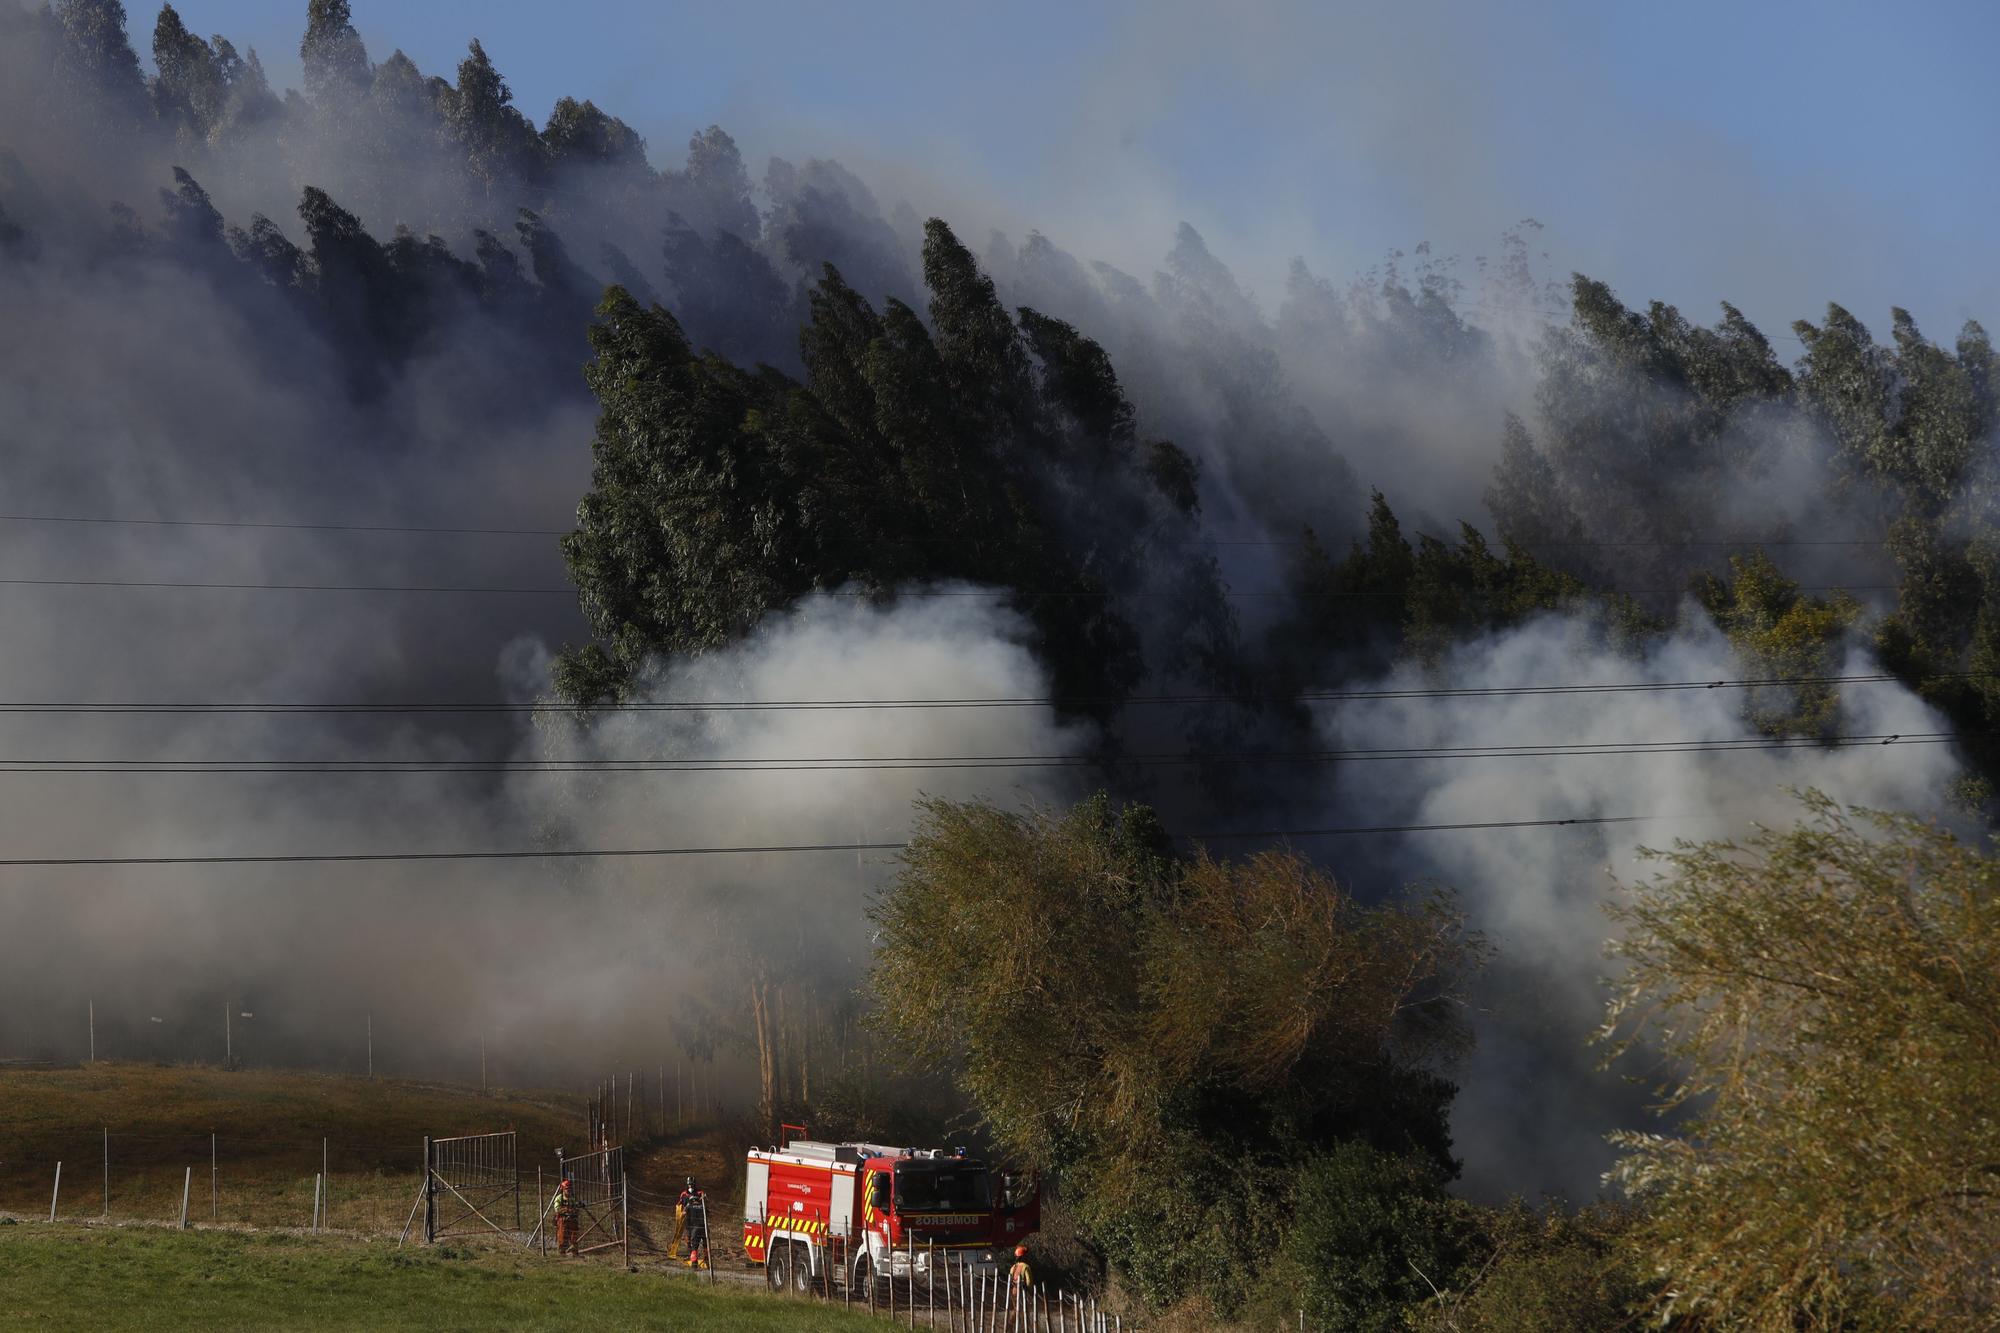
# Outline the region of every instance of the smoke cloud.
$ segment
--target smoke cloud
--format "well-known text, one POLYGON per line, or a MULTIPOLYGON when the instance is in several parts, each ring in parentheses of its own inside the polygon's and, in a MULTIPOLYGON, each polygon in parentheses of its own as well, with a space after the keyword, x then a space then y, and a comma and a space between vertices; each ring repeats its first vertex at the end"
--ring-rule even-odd
MULTIPOLYGON (((163 128, 138 70, 85 62, 41 13, 0 0, 0 510, 0 573, 4 613, 0 703, 464 704, 467 712, 0 713, 0 757, 246 771, 0 773, 0 856, 100 857, 897 842, 918 794, 1064 802, 1105 781, 1158 802, 1170 827, 1404 824, 1645 814, 1658 823, 1345 840, 1311 848, 1368 895, 1429 878, 1456 887, 1497 945, 1456 1120, 1470 1189, 1593 1191, 1608 1127, 1637 1119, 1642 1096, 1590 1063, 1610 878, 1640 873, 1639 845, 1788 819, 1790 786, 1886 808, 1937 809, 1956 765, 1945 748, 1373 763, 1255 773, 1232 785, 1173 770, 719 766, 940 756, 1100 756, 1109 749, 1363 747, 1733 738, 1755 735, 1729 692, 1350 703, 1318 712, 1303 731, 1260 710, 1132 710, 1103 731, 1039 707, 951 710, 500 712, 548 698, 553 654, 588 637, 555 544, 590 482, 593 404, 580 381, 589 306, 609 281, 671 308, 698 347, 796 372, 804 287, 830 261, 868 300, 922 303, 920 218, 942 212, 996 280, 1003 301, 1070 321, 1109 351, 1146 439, 1168 437, 1200 460, 1203 521, 1192 552, 1161 537, 1136 600, 1153 693, 1205 682, 1169 591, 1215 568, 1237 596, 1207 646, 1225 667, 1284 619, 1288 546, 1308 527, 1338 553, 1382 488, 1412 530, 1447 536, 1481 511, 1510 410, 1533 426, 1550 263, 1534 223, 1497 235, 1484 265, 1429 254, 1299 260, 1284 285, 1240 279, 1199 229, 1159 217, 1157 261, 1125 252, 1094 161, 1074 217, 1024 218, 992 186, 893 161, 860 172, 809 152, 751 163, 717 130, 665 152, 593 107, 558 108, 571 135, 538 175, 520 170, 522 136, 545 132, 495 95, 473 106, 476 66, 446 82, 382 51, 344 102, 273 89, 244 52, 203 124, 163 128), (366 525, 374 530, 20 521, 20 516, 366 525), (284 773, 301 760, 458 767, 456 772, 284 773), (690 772, 521 771, 523 766, 668 759, 690 772)), ((237 1036, 248 1058, 358 1069, 371 1015, 378 1070, 471 1075, 482 1037, 501 1082, 570 1080, 716 1048, 727 1074, 747 1079, 746 981, 769 967, 850 1008, 869 954, 866 908, 890 853, 168 867, 0 868, 0 1053, 79 1057, 94 1002, 100 1055, 181 1060, 220 1055, 220 1006, 257 1014, 237 1036)), ((808 599, 725 652, 655 664, 640 701, 1046 697, 1051 689, 1022 622, 986 595, 808 599)), ((1694 610, 1640 662, 1594 654, 1581 627, 1557 617, 1463 645, 1379 683, 1497 686, 1736 677, 1729 644, 1694 610)), ((1816 523, 1825 445, 1790 419, 1761 426, 1716 518, 1749 531, 1816 523)), ((1844 732, 1944 731, 1907 691, 1873 684, 1844 696, 1844 732)), ((1440 127, 1480 100, 1469 90, 1396 138, 1477 173, 1489 156, 1440 127)), ((1339 108, 1352 121, 1404 100, 1397 89, 1349 81, 1339 108)), ((1303 77, 1256 29, 1230 50, 1247 68, 1303 77)), ((1151 60, 1184 59, 1174 24, 1155 22, 1151 60)), ((1122 65, 1095 96, 1122 98, 1141 77, 1122 65)))
MULTIPOLYGON (((1607 906, 1617 887, 1653 874, 1642 848, 1741 836, 1757 825, 1783 827, 1797 820, 1796 790, 1817 789, 1844 803, 1888 810, 1941 810, 1959 763, 1943 745, 1912 743, 1834 748, 1354 763, 1333 771, 1324 805, 1344 823, 1401 825, 1643 816, 1643 822, 1572 828, 1483 829, 1422 834, 1341 851, 1340 862, 1379 888, 1425 880, 1453 886, 1498 953, 1474 998, 1478 1039, 1453 1116, 1469 1189, 1492 1195, 1533 1185, 1582 1199, 1611 1161, 1603 1129, 1644 1123, 1649 1087, 1626 1082, 1644 1060, 1605 1073, 1585 1043, 1603 1018, 1607 906)), ((1765 740, 1745 719, 1743 690, 1699 690, 1354 701, 1326 708, 1316 720, 1327 745, 1349 748, 1626 744, 1765 740)), ((1403 669, 1368 687, 1408 690, 1448 681, 1453 688, 1505 690, 1740 679, 1728 642, 1691 606, 1680 629, 1637 662, 1596 652, 1587 626, 1553 616, 1455 648, 1432 673, 1403 669)), ((1841 733, 1910 737, 1949 731, 1942 717, 1898 683, 1851 685, 1842 700, 1841 733)), ((1871 674, 1877 667, 1857 649, 1840 674, 1871 674)))

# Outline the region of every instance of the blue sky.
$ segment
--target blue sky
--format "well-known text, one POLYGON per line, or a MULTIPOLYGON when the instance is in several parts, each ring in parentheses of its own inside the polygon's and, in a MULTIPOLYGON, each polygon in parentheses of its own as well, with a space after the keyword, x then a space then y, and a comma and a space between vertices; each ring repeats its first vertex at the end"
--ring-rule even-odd
MULTIPOLYGON (((669 6, 626 0, 432 0, 402 5, 355 0, 356 22, 376 59, 401 46, 424 70, 449 75, 470 37, 480 36, 525 111, 539 122, 559 95, 587 96, 641 129, 657 162, 677 162, 689 132, 718 121, 738 137, 755 167, 769 154, 833 153, 920 210, 1018 232, 1034 224, 1074 250, 1148 272, 1185 218, 1267 299, 1294 253, 1337 275, 1427 238, 1445 253, 1491 253, 1502 229, 1524 216, 1542 220, 1552 267, 1607 277, 1630 302, 1661 296, 1704 318, 1729 298, 1774 332, 1838 299, 1880 329, 1893 302, 1910 306, 1933 336, 1948 337, 1969 314, 2000 325, 2000 295, 1987 238, 2000 184, 1990 167, 2000 88, 1980 67, 2000 45, 2000 9, 1981 4, 1737 3, 1190 3, 699 3, 669 6)), ((304 0, 183 0, 188 26, 256 46, 277 83, 295 85, 304 0)), ((134 45, 145 51, 154 10, 133 6, 134 45)))

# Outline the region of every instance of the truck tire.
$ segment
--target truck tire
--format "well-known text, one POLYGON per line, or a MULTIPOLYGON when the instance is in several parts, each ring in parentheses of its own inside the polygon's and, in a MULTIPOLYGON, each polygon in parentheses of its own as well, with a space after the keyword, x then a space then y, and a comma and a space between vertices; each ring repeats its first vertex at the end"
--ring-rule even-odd
POLYGON ((876 1275, 870 1256, 864 1252, 857 1257, 849 1270, 853 1299, 864 1302, 880 1298, 882 1294, 877 1283, 876 1275))
POLYGON ((788 1281, 789 1255, 790 1247, 788 1242, 773 1241, 768 1248, 765 1263, 765 1274, 768 1287, 775 1292, 784 1290, 788 1281))
POLYGON ((810 1252, 806 1245, 794 1241, 791 1248, 790 1265, 790 1286, 796 1294, 810 1295, 814 1288, 810 1252))

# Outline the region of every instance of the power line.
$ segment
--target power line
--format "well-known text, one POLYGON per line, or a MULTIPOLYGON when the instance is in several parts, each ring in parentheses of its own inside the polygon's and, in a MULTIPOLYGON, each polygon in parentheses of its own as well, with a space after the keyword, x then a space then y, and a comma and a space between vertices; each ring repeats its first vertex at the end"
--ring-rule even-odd
POLYGON ((568 535, 571 529, 553 529, 489 526, 441 526, 261 521, 249 520, 187 519, 35 514, 0 514, 0 521, 51 524, 140 526, 410 534, 558 536, 568 535))
MULTIPOLYGON (((412 862, 500 860, 652 858, 690 856, 833 853, 904 850, 908 842, 822 843, 619 848, 561 848, 406 852, 125 857, 30 857, 0 858, 0 867, 88 867, 269 864, 412 862)), ((1713 816, 1651 815, 1606 816, 1420 824, 1349 826, 1272 830, 1224 830, 1176 835, 1184 840, 1268 839, 1623 824, 1717 818, 1713 816)))
POLYGON ((1629 815, 1616 816, 1556 818, 1536 820, 1489 821, 1424 824, 1355 826, 1281 830, 1236 830, 1179 835, 1187 840, 1208 841, 1231 839, 1278 839, 1358 835, 1600 825, 1652 822, 1687 822, 1722 818, 1714 815, 1629 815))
MULTIPOLYGON (((278 701, 160 701, 0 702, 0 714, 164 714, 329 715, 406 714, 669 713, 906 710, 1145 705, 1243 705, 1254 702, 1230 694, 1190 693, 1129 696, 1033 696, 634 701, 575 708, 559 702, 499 703, 456 701, 295 703, 278 701)), ((1304 691, 1277 701, 1311 703, 1374 700, 1528 697, 1550 695, 1665 693, 1734 689, 1825 687, 1879 683, 1918 684, 1937 681, 1991 679, 2000 672, 1967 671, 1899 676, 1886 672, 1838 675, 1475 687, 1432 687, 1304 691)))
MULTIPOLYGON (((575 530, 519 527, 416 525, 204 519, 142 518, 92 515, 0 514, 0 522, 85 525, 176 527, 251 530, 309 531, 396 534, 547 536, 568 536, 575 530)), ((1742 546, 1803 547, 1887 546, 1887 539, 1799 539, 1746 537, 1728 538, 1636 539, 1527 542, 1518 544, 1528 549, 1616 548, 1724 548, 1742 546)), ((1306 544, 1302 538, 1194 537, 1163 543, 1172 546, 1294 547, 1306 544)), ((979 538, 979 545, 1049 545, 1062 538, 1004 537, 979 538)), ((963 537, 903 538, 892 544, 965 544, 963 537)))
MULTIPOLYGON (((148 589, 429 594, 482 594, 579 596, 578 588, 475 585, 293 583, 0 577, 0 585, 148 589)), ((877 590, 813 589, 799 595, 894 600, 901 598, 1085 598, 1109 601, 1186 597, 1180 592, 989 589, 893 589, 877 590)), ((1405 599, 1407 592, 1297 591, 1290 589, 1220 590, 1220 595, 1231 599, 1296 597, 1303 601, 1405 599)), ((1686 595, 1687 587, 1584 589, 1575 595, 1581 598, 1603 595, 1686 595)), ((1896 592, 1901 585, 1794 585, 1795 592, 1896 592)), ((1489 601, 1504 594, 1455 589, 1456 596, 1489 601)))
POLYGON ((288 854, 246 854, 157 857, 70 857, 0 858, 0 867, 18 867, 264 864, 623 858, 900 850, 908 844, 901 842, 748 845, 663 848, 574 848, 471 850, 419 852, 288 854))
POLYGON ((711 773, 920 771, 962 769, 1169 767, 1214 764, 1312 764, 1398 760, 1462 760, 1492 758, 1565 758, 1834 749, 1948 743, 1970 738, 1965 733, 1931 732, 1613 742, 1588 742, 1326 749, 1304 751, 1184 752, 1097 756, 1060 754, 897 756, 870 758, 640 758, 506 761, 358 760, 216 760, 0 759, 0 775, 341 775, 711 773))
POLYGON ((310 592, 485 594, 546 595, 577 596, 576 588, 550 588, 510 586, 300 583, 33 578, 0 577, 0 585, 17 586, 90 587, 133 589, 166 589, 310 592))

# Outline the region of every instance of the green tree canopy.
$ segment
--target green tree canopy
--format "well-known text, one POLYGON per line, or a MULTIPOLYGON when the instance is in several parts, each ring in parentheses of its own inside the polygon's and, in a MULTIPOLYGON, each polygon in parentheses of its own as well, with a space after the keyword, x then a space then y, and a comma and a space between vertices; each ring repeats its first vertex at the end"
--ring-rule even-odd
POLYGON ((351 0, 309 0, 306 30, 301 39, 300 51, 306 92, 316 103, 337 104, 367 93, 372 77, 372 66, 360 36, 351 22, 351 0))
POLYGON ((101 134, 127 134, 140 128, 148 112, 145 81, 126 35, 126 10, 120 0, 57 0, 52 9, 62 34, 56 57, 62 92, 74 121, 101 134))
MULTIPOLYGON (((1579 274, 1571 282, 1572 323, 1549 331, 1541 353, 1536 400, 1543 436, 1536 441, 1516 422, 1507 423, 1507 445, 1487 499, 1503 534, 1530 541, 1571 541, 1572 515, 1595 539, 1627 542, 1707 536, 1727 480, 1760 462, 1762 414, 1788 403, 1794 383, 1763 335, 1735 307, 1722 303, 1723 318, 1711 329, 1692 324, 1674 307, 1656 301, 1644 313, 1623 307, 1607 285, 1579 274)), ((1620 560, 1627 569, 1646 567, 1638 552, 1625 552, 1620 560)))
POLYGON ((489 192, 537 178, 546 146, 534 127, 513 104, 511 90, 476 38, 458 67, 456 84, 443 91, 439 101, 446 135, 463 149, 470 176, 489 192))
MULTIPOLYGON (((1662 626, 1627 596, 1594 591, 1584 579, 1545 563, 1511 538, 1496 552, 1473 526, 1461 523, 1456 543, 1424 533, 1412 544, 1386 498, 1373 494, 1365 539, 1355 541, 1347 557, 1336 559, 1309 529, 1290 560, 1289 581, 1294 600, 1292 615, 1274 631, 1273 661, 1311 664, 1340 659, 1383 666, 1405 658, 1429 664, 1467 636, 1507 628, 1542 612, 1564 611, 1588 621, 1607 650, 1629 651, 1662 626)), ((1283 679, 1285 689, 1301 688, 1307 678, 1283 679)))
MULTIPOLYGON (((1138 634, 1117 604, 1121 588, 1146 575, 1144 534, 1193 520, 1192 463, 1165 441, 1137 450, 1132 409, 1102 348, 1070 326, 1025 309, 1010 317, 978 267, 943 222, 932 220, 925 236, 930 322, 892 298, 879 313, 829 265, 809 295, 802 383, 767 368, 746 370, 713 353, 696 353, 673 316, 612 287, 599 307, 587 380, 603 407, 594 446, 598 467, 564 551, 599 642, 564 656, 557 680, 566 697, 583 704, 617 695, 651 653, 704 652, 740 638, 766 614, 812 591, 848 585, 885 596, 907 581, 964 580, 1001 588, 1034 629, 1034 643, 1060 694, 1106 709, 1135 685, 1141 668, 1138 634)), ((685 227, 669 234, 669 246, 705 244, 685 227)))
POLYGON ((1453 1090, 1435 1066, 1466 1039, 1452 985, 1481 951, 1445 898, 1365 908, 1302 856, 1282 850, 1235 862, 1175 853, 1150 812, 1097 798, 1066 812, 1010 813, 984 803, 924 802, 899 875, 872 913, 881 931, 871 983, 883 1030, 919 1067, 950 1071, 1008 1154, 1059 1179, 1090 1241, 1155 1301, 1199 1292, 1223 1307, 1241 1300, 1253 1276, 1242 1257, 1272 1252, 1306 1155, 1346 1140, 1426 1164, 1415 1174, 1434 1183, 1455 1172, 1444 1116, 1453 1090))
POLYGON ((153 86, 155 113, 168 123, 179 122, 190 137, 203 140, 220 118, 227 102, 227 87, 224 74, 210 45, 188 30, 171 4, 162 6, 154 30, 152 47, 157 73, 153 86))
POLYGON ((1665 867, 1614 914, 1625 931, 1613 950, 1624 962, 1604 1034, 1618 1052, 1643 1039, 1657 1042, 1678 1072, 1665 1102, 1690 1116, 1671 1133, 1620 1133, 1617 1178, 1648 1210, 1630 1236, 1633 1254, 1664 1280, 1661 1310, 1729 1328, 1989 1328, 2000 1309, 2000 1279, 1992 1260, 2000 1194, 2000 863, 1916 818, 1844 810, 1814 794, 1799 827, 1761 832, 1746 844, 1683 844, 1661 857, 1665 867))

